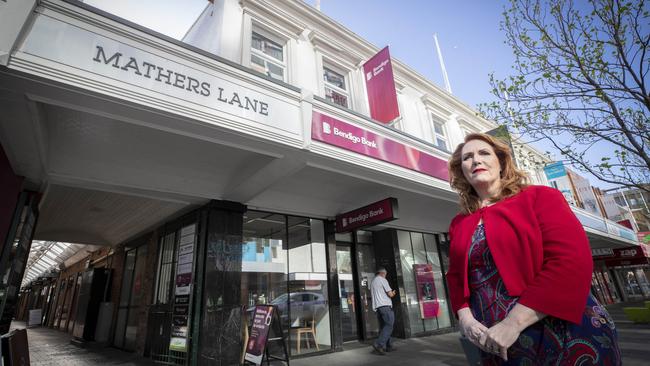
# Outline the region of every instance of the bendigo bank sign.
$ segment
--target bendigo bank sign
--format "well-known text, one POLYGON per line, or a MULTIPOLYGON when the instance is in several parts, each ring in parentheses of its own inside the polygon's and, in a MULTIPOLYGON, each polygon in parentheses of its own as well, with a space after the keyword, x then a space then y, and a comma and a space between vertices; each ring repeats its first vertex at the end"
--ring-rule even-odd
POLYGON ((398 218, 398 204, 396 198, 388 198, 368 205, 336 216, 336 231, 340 233, 347 232, 363 227, 375 225, 394 220, 398 218))

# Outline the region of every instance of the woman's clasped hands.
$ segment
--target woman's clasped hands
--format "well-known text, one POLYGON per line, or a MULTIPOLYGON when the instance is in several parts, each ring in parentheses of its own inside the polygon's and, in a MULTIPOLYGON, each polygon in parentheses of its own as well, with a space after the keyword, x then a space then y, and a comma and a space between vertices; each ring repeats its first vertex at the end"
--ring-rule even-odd
POLYGON ((497 355, 507 361, 507 350, 519 337, 520 331, 517 327, 511 324, 507 319, 494 325, 489 329, 473 317, 469 308, 459 310, 459 324, 461 333, 473 343, 484 351, 490 353, 497 355))

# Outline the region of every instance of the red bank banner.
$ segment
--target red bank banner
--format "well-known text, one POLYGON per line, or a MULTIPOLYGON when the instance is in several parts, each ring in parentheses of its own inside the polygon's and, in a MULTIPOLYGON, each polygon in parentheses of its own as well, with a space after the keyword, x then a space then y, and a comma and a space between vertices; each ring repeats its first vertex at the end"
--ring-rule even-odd
POLYGON ((399 116, 399 111, 391 61, 388 46, 387 46, 365 63, 363 67, 366 83, 367 92, 371 118, 384 123, 389 123, 399 116))
POLYGON ((319 141, 367 156, 371 157, 409 169, 446 181, 449 179, 446 161, 428 154, 406 145, 331 117, 314 111, 312 118, 312 139, 319 141))
POLYGON ((413 268, 416 278, 416 284, 422 319, 436 318, 439 314, 439 304, 437 297, 434 280, 433 272, 431 264, 413 264, 413 268))
POLYGON ((375 225, 396 219, 398 218, 398 206, 397 199, 393 198, 388 198, 354 210, 336 216, 336 231, 340 233, 354 230, 361 227, 375 225))

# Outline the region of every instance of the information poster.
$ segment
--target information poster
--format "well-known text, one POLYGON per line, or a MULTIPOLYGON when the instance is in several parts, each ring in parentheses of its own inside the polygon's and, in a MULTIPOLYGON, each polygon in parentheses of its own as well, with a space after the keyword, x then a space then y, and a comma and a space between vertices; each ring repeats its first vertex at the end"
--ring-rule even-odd
POLYGON ((179 247, 177 255, 173 310, 172 319, 172 329, 169 349, 173 351, 182 352, 187 352, 187 344, 189 328, 193 274, 193 266, 195 239, 195 225, 190 225, 181 229, 179 247))
POLYGON ((273 307, 265 305, 256 305, 253 317, 253 322, 246 349, 245 360, 253 363, 257 365, 261 365, 273 316, 273 307))
POLYGON ((434 280, 433 272, 431 264, 414 264, 413 267, 416 279, 416 285, 418 297, 420 305, 421 315, 422 319, 428 319, 437 317, 439 314, 439 303, 437 297, 434 280))

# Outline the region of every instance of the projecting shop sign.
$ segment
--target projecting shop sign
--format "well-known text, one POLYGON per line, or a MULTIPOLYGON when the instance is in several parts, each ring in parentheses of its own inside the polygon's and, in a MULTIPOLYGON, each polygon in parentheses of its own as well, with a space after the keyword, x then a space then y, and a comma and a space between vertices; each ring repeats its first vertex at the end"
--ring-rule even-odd
POLYGON ((394 220, 398 218, 398 204, 396 198, 389 198, 376 202, 358 209, 353 210, 336 216, 336 231, 340 233, 347 232, 360 228, 375 225, 394 220))

